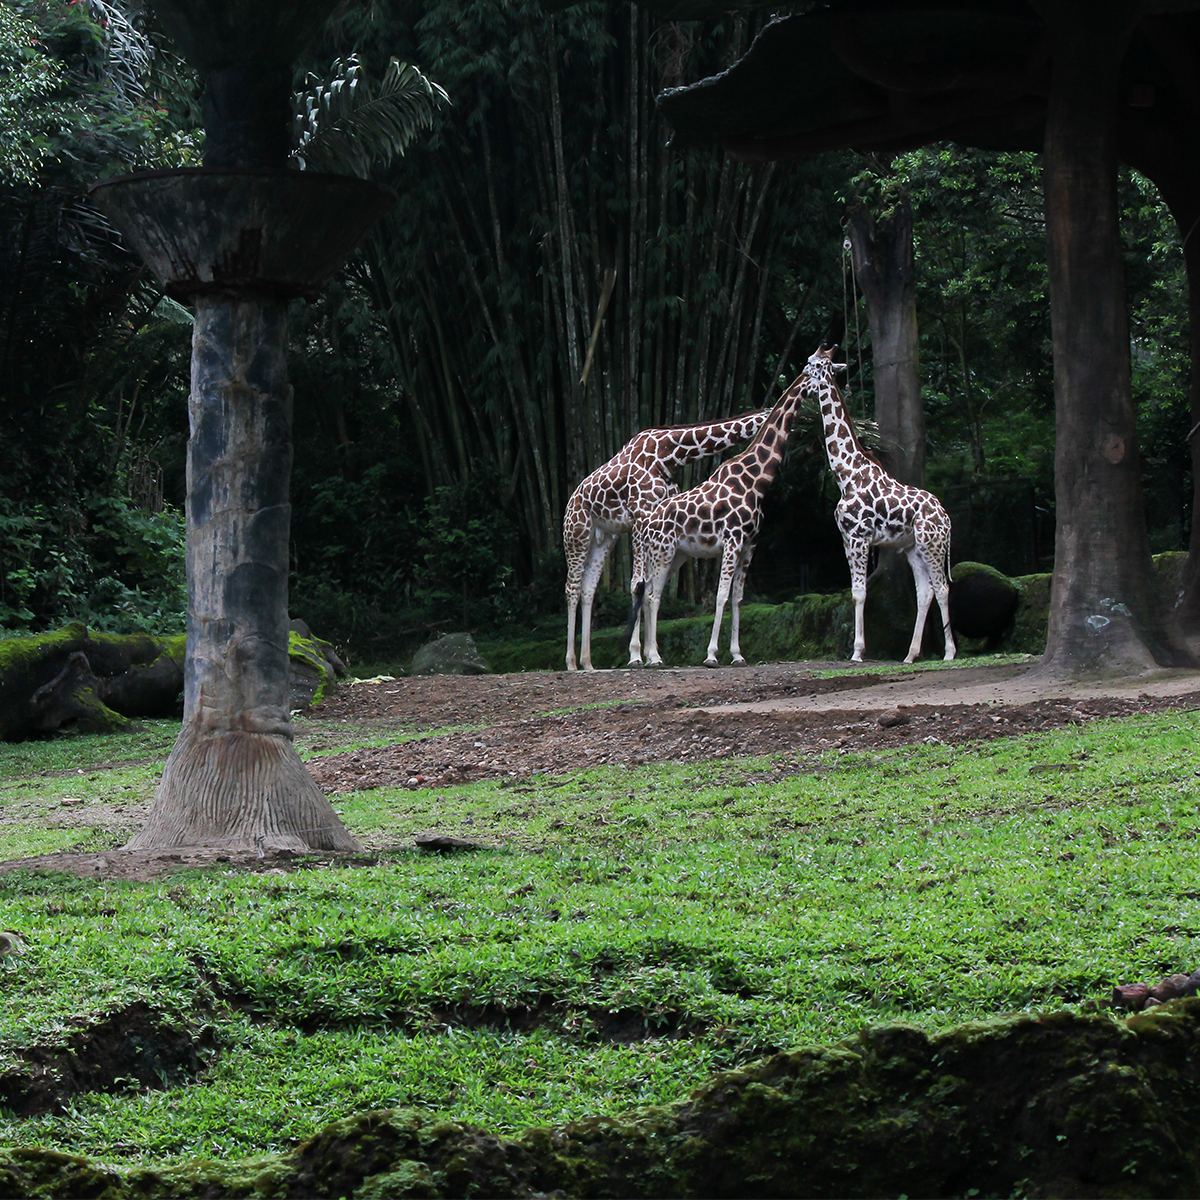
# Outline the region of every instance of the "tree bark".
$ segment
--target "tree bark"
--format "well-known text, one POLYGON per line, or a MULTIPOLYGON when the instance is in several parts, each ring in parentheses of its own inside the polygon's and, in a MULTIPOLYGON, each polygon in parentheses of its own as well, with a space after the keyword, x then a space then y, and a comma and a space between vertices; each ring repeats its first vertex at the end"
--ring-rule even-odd
POLYGON ((1130 673, 1158 666, 1196 666, 1195 660, 1155 586, 1144 513, 1130 375, 1130 346, 1118 226, 1115 138, 1118 68, 1139 5, 1118 0, 1043 0, 1037 6, 1048 20, 1053 44, 1053 78, 1047 118, 1044 169, 1056 404, 1056 548, 1046 651, 1041 669, 1044 674, 1130 673))
POLYGON ((268 298, 202 297, 197 302, 193 341, 187 481, 188 655, 185 670, 183 728, 170 755, 146 823, 126 848, 140 849, 201 843, 294 850, 354 850, 359 848, 304 767, 293 746, 288 706, 288 635, 287 590, 292 397, 286 371, 286 305, 268 298))
POLYGON ((872 351, 876 420, 879 424, 884 467, 900 482, 917 487, 925 486, 926 432, 921 402, 912 207, 907 194, 903 194, 892 213, 876 221, 862 203, 853 205, 848 216, 854 271, 867 299, 872 351))
POLYGON ((1161 108, 1126 107, 1119 111, 1118 146, 1120 157, 1154 182, 1178 225, 1187 276, 1190 355, 1190 397, 1189 445, 1193 474, 1192 521, 1188 557, 1179 597, 1175 597, 1175 615, 1186 634, 1200 633, 1200 127, 1200 82, 1197 61, 1188 38, 1167 17, 1144 21, 1140 28, 1169 67, 1170 79, 1176 91, 1174 106, 1161 108))

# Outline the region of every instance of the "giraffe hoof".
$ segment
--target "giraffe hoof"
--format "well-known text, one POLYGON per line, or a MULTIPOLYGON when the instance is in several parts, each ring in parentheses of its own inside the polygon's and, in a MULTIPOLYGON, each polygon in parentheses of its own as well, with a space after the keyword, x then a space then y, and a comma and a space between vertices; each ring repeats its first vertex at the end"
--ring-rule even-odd
POLYGON ((720 665, 716 658, 706 658, 702 664, 707 668, 716 668, 720 665))
POLYGON ((631 659, 627 665, 627 669, 640 669, 644 666, 640 659, 633 660, 631 659))
POLYGON ((731 666, 738 667, 742 667, 747 665, 747 660, 743 657, 739 655, 731 660, 731 666))

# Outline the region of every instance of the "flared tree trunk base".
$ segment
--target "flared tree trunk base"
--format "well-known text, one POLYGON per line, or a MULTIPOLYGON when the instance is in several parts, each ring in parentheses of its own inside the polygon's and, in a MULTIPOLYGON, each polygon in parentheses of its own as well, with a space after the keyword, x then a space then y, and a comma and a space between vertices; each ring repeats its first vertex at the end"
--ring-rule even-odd
POLYGON ((123 849, 140 850, 202 845, 238 849, 354 852, 362 849, 334 812, 329 801, 306 770, 289 739, 273 734, 238 732, 201 733, 193 726, 184 726, 169 757, 146 824, 123 849))

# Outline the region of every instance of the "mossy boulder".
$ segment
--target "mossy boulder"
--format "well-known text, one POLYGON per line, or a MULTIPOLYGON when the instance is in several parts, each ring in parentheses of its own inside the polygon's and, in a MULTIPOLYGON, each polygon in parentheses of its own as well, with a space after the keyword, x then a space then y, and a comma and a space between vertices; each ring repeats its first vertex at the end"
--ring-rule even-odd
POLYGON ((297 619, 291 622, 289 630, 289 707, 291 711, 302 711, 319 703, 336 688, 338 680, 347 676, 350 672, 332 644, 313 635, 306 623, 297 619))
POLYGON ((331 1124, 289 1153, 236 1163, 194 1162, 170 1167, 118 1169, 45 1149, 0 1151, 0 1185, 5 1194, 49 1197, 102 1196, 109 1200, 163 1197, 340 1196, 360 1200, 407 1196, 444 1197, 893 1197, 906 1196, 1148 1197, 1200 1194, 1200 1092, 1192 1085, 1200 1066, 1200 999, 1178 1000, 1121 1021, 1106 1015, 1022 1014, 958 1026, 932 1035, 902 1024, 875 1026, 836 1046, 795 1049, 718 1076, 676 1104, 501 1137, 479 1127, 408 1111, 368 1112, 331 1124))
POLYGON ((1016 585, 1001 572, 987 564, 965 561, 954 565, 949 601, 952 627, 956 635, 974 639, 986 639, 987 649, 995 651, 1012 628, 1020 598, 1020 592, 1016 585))

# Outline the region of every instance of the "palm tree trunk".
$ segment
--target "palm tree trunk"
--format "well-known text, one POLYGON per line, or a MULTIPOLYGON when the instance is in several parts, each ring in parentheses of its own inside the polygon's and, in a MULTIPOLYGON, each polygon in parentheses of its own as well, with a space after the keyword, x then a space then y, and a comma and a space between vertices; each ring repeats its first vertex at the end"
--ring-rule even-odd
POLYGON ((128 850, 204 843, 240 848, 359 850, 294 750, 288 706, 288 626, 287 595, 292 396, 286 373, 286 306, 277 300, 201 298, 196 305, 189 417, 187 524, 188 635, 183 727, 168 760, 145 826, 128 844, 128 850))

